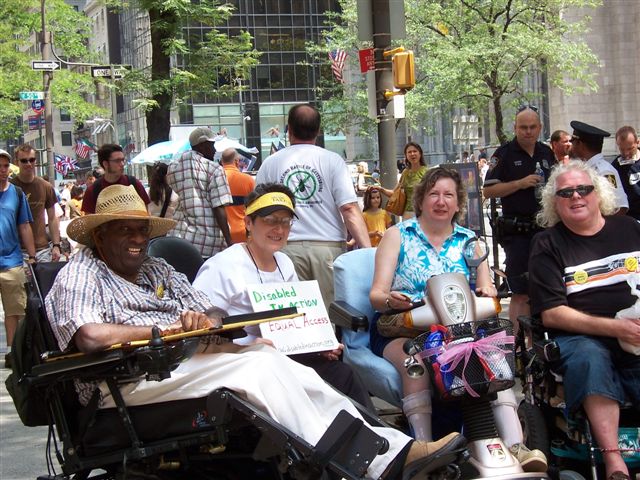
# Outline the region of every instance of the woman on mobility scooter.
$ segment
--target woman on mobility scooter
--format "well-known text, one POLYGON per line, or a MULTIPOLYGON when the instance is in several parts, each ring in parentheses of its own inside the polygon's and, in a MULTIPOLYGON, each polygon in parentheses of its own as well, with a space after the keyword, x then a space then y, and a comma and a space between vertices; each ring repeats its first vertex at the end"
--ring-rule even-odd
MULTIPOLYGON (((389 229, 385 234, 376 253, 375 272, 370 298, 373 307, 380 312, 406 311, 419 304, 424 297, 427 280, 434 275, 450 272, 458 272, 469 276, 469 270, 463 256, 463 248, 467 240, 476 236, 472 231, 460 226, 456 222, 463 214, 467 205, 467 194, 457 171, 439 167, 429 170, 415 190, 413 201, 417 217, 405 221, 389 229)), ((405 328, 402 314, 382 313, 371 326, 371 349, 378 355, 390 361, 400 373, 403 386, 403 409, 416 439, 432 440, 431 404, 431 394, 428 376, 414 377, 407 375, 405 364, 406 354, 403 349, 405 342, 423 331, 405 328)), ((498 392, 498 399, 492 403, 500 435, 516 457, 525 471, 547 471, 546 459, 543 453, 537 450, 530 451, 524 446, 521 427, 517 416, 515 396, 511 390, 498 392)), ((476 292, 483 296, 496 296, 497 292, 490 279, 487 263, 483 262, 479 267, 476 292)))
POLYGON ((614 318, 616 313, 633 305, 636 300, 628 283, 629 278, 637 282, 640 271, 640 223, 627 216, 609 216, 615 213, 615 200, 613 187, 607 180, 583 162, 573 161, 554 170, 543 192, 542 209, 538 216, 538 223, 549 228, 534 239, 529 267, 532 314, 541 315, 544 326, 551 330, 559 347, 561 357, 556 369, 563 377, 566 404, 570 411, 584 407, 595 438, 603 454, 607 480, 629 480, 628 469, 618 448, 619 407, 628 397, 637 409, 640 405, 640 357, 624 351, 618 341, 622 341, 636 346, 640 345, 640 318, 614 318))

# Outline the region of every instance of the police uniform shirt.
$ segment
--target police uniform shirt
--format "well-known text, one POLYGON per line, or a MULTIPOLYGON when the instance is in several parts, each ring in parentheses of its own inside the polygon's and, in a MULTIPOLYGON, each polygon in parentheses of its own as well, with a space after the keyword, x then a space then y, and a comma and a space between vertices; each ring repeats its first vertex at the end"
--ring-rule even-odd
MULTIPOLYGON (((492 161, 497 160, 496 166, 487 173, 484 185, 489 186, 500 182, 504 183, 520 179, 535 173, 537 163, 539 163, 545 174, 545 179, 549 178, 551 168, 556 162, 553 152, 549 147, 540 142, 536 142, 533 156, 531 156, 518 144, 517 139, 513 140, 498 148, 492 157, 492 161)), ((530 217, 536 213, 539 207, 538 201, 535 196, 535 187, 521 189, 501 199, 503 214, 530 217)))
POLYGON ((587 161, 587 165, 595 169, 598 174, 606 178, 615 189, 616 193, 616 206, 619 208, 628 208, 629 204, 621 181, 617 171, 610 163, 605 160, 601 152, 592 157, 587 161))
POLYGON ((627 196, 629 207, 628 215, 632 216, 638 220, 640 220, 640 158, 633 160, 625 161, 619 156, 612 164, 619 174, 620 179, 627 196))

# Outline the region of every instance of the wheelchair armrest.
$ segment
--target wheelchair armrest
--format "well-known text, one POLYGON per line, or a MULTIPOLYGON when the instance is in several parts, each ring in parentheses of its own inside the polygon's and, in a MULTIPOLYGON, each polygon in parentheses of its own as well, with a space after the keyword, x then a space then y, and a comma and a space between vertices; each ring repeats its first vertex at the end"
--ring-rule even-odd
POLYGON ((368 331, 369 323, 366 315, 354 307, 343 301, 333 301, 329 307, 329 315, 331 322, 338 326, 355 331, 361 330, 368 331))
POLYGON ((33 366, 30 373, 22 377, 21 381, 27 382, 31 385, 36 386, 51 384, 68 379, 99 380, 109 377, 114 377, 118 379, 131 379, 145 376, 147 380, 160 380, 170 377, 170 372, 176 369, 180 363, 194 354, 199 345, 199 338, 188 338, 177 341, 128 349, 122 348, 87 354, 74 354, 53 356, 43 363, 33 366))
POLYGON ((536 333, 541 333, 545 328, 542 322, 542 319, 538 316, 529 316, 521 315, 516 318, 521 327, 526 331, 536 333))

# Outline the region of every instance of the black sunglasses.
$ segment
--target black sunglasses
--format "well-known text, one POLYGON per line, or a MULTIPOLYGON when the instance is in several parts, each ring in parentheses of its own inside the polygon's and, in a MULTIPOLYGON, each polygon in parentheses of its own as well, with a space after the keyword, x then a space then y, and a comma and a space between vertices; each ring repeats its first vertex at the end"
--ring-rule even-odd
POLYGON ((18 160, 21 161, 19 162, 24 164, 29 163, 36 163, 37 159, 34 157, 30 157, 30 158, 22 159, 18 160))
POLYGON ((538 107, 533 105, 525 104, 526 105, 522 105, 517 109, 517 113, 520 113, 526 110, 531 110, 537 113, 538 113, 538 107))
POLYGON ((580 197, 582 198, 588 195, 594 191, 595 187, 594 185, 580 185, 574 188, 566 188, 555 191, 555 195, 564 198, 571 198, 577 192, 580 197))

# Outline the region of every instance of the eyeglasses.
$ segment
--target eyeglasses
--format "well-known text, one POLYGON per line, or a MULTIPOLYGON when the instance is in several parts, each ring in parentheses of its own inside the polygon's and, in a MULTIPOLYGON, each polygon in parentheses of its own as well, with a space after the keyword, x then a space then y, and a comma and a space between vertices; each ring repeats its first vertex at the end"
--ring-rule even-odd
POLYGON ((261 217, 266 224, 271 227, 281 226, 284 228, 290 228, 294 222, 294 218, 292 217, 279 218, 271 216, 267 216, 265 217, 261 217))
POLYGON ((537 106, 526 104, 519 106, 517 110, 517 113, 520 113, 526 110, 531 110, 537 113, 538 113, 539 110, 537 106))
POLYGON ((30 163, 35 164, 37 160, 36 157, 31 157, 24 159, 20 159, 19 162, 25 164, 30 163))
POLYGON ((595 187, 594 185, 580 185, 574 188, 566 188, 555 191, 555 195, 564 198, 571 198, 577 192, 580 197, 582 198, 588 195, 594 191, 595 187))
POLYGON ((116 158, 114 159, 109 159, 109 162, 116 163, 126 163, 126 159, 124 158, 116 158))

